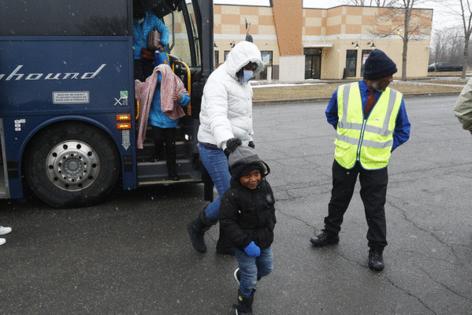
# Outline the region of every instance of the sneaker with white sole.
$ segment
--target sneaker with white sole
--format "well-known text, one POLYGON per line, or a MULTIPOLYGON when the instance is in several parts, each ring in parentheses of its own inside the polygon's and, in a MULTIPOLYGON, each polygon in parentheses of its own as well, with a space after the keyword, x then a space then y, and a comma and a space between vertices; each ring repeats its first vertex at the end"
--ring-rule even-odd
POLYGON ((6 243, 6 239, 2 238, 0 238, 0 245, 2 245, 6 243))
POLYGON ((239 287, 240 283, 240 273, 239 268, 236 268, 236 269, 233 274, 234 278, 238 285, 239 287))
POLYGON ((0 235, 5 235, 10 233, 11 231, 12 233, 12 228, 10 227, 8 227, 0 226, 0 235))

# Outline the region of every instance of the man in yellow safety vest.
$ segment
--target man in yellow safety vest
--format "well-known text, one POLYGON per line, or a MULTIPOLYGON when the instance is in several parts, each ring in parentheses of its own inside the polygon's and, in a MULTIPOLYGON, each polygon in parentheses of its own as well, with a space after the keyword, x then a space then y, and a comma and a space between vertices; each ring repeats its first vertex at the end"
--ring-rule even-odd
POLYGON ((337 244, 339 240, 338 234, 340 230, 344 214, 350 202, 358 176, 361 184, 360 194, 363 201, 368 225, 369 269, 376 271, 380 271, 384 269, 383 250, 387 244, 386 235, 385 204, 388 179, 387 167, 393 150, 409 139, 410 126, 402 94, 388 87, 397 71, 395 63, 381 50, 376 49, 369 54, 364 66, 364 80, 358 82, 341 85, 334 93, 326 110, 327 121, 334 126, 337 132, 335 143, 335 155, 332 169, 333 183, 331 198, 328 209, 328 215, 324 220, 325 225, 322 233, 310 239, 313 247, 320 247, 337 244))

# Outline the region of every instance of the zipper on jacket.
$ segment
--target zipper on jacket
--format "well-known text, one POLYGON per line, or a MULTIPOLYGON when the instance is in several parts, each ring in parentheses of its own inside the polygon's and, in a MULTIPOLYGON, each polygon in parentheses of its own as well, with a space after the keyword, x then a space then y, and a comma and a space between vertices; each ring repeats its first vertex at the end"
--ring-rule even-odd
POLYGON ((360 153, 362 144, 365 131, 367 119, 366 117, 363 121, 362 127, 357 150, 357 155, 356 160, 359 161, 360 161, 360 153))

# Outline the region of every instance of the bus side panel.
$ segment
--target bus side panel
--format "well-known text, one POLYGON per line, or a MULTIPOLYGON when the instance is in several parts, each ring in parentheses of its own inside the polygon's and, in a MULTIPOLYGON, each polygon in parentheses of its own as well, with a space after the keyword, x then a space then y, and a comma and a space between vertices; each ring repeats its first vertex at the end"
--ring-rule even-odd
POLYGON ((133 189, 136 185, 135 122, 132 118, 132 128, 128 131, 116 130, 116 113, 127 113, 135 118, 134 101, 134 86, 132 68, 131 37, 0 37, 0 116, 4 118, 5 127, 6 150, 12 198, 22 198, 21 179, 21 162, 27 141, 42 127, 56 121, 71 120, 81 120, 100 127, 112 137, 121 156, 123 184, 124 189, 133 189))
MULTIPOLYGON (((61 116, 51 119, 41 116, 32 116, 30 119, 22 118, 25 122, 24 127, 21 131, 21 137, 16 136, 17 132, 10 128, 6 129, 6 137, 12 141, 7 142, 6 153, 8 164, 8 175, 10 180, 11 192, 11 199, 23 198, 22 181, 22 171, 23 167, 22 162, 24 158, 26 147, 37 132, 44 130, 55 123, 79 121, 101 129, 113 139, 121 136, 119 131, 115 129, 110 129, 105 126, 114 123, 114 117, 106 114, 101 115, 97 114, 89 117, 79 116, 61 116)), ((123 177, 122 185, 124 189, 132 189, 136 187, 136 183, 135 170, 132 163, 131 149, 125 150, 122 145, 116 144, 116 148, 120 155, 122 168, 121 173, 123 177)), ((8 118, 5 120, 7 125, 15 125, 15 118, 8 118)))

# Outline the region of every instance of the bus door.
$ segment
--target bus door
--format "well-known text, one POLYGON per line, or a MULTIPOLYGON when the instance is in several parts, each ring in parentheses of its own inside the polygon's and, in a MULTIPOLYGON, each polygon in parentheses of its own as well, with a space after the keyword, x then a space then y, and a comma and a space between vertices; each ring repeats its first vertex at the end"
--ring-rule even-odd
POLYGON ((198 124, 199 104, 194 107, 193 103, 201 101, 201 92, 193 91, 193 85, 200 79, 202 70, 201 66, 200 43, 198 33, 197 23, 198 7, 194 7, 193 3, 183 0, 167 1, 144 2, 147 4, 146 11, 150 9, 165 22, 170 34, 168 61, 175 74, 180 77, 192 99, 191 103, 185 108, 186 115, 179 120, 176 138, 177 173, 180 180, 176 181, 168 178, 166 162, 165 150, 158 151, 151 136, 151 127, 148 127, 147 135, 144 144, 144 149, 137 152, 137 167, 138 185, 169 184, 185 182, 201 182, 201 176, 197 151, 196 140, 198 124))

